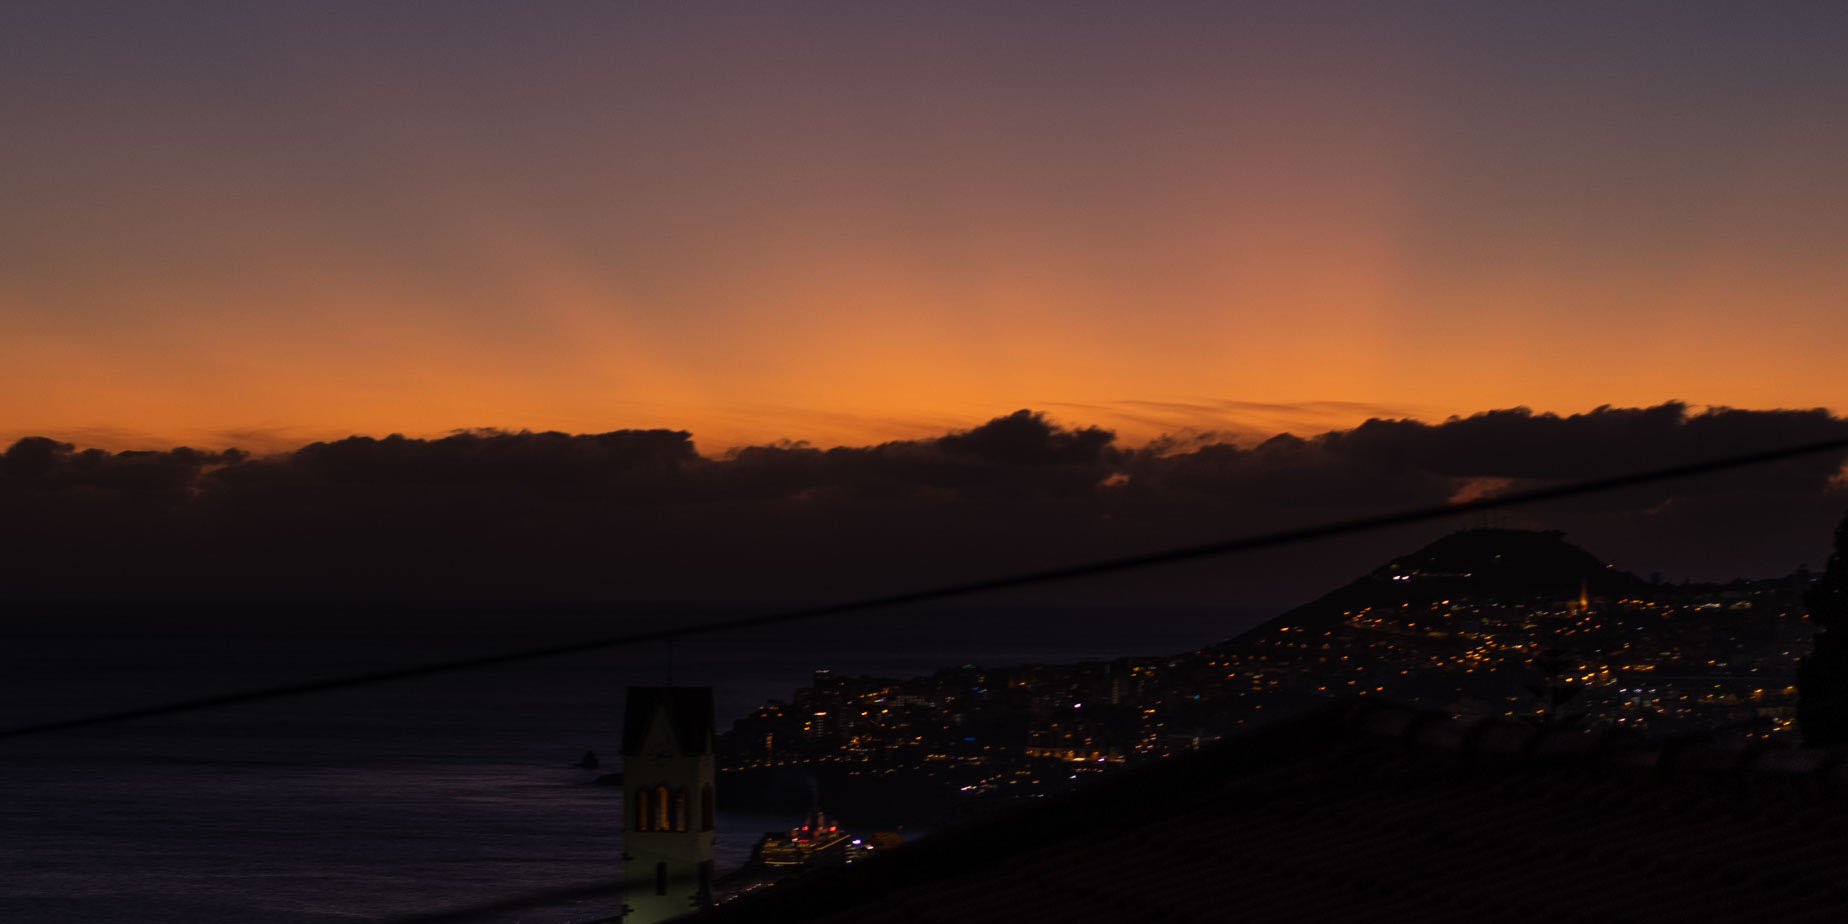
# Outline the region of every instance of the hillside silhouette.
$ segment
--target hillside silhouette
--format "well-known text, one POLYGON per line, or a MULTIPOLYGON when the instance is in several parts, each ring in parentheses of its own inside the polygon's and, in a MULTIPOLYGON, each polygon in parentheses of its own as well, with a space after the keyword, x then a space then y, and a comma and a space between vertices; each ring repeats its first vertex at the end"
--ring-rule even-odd
POLYGON ((1487 528, 1472 528, 1447 535, 1409 554, 1399 556, 1355 580, 1311 602, 1284 613, 1240 637, 1235 643, 1266 638, 1281 628, 1326 628, 1340 621, 1346 611, 1428 604, 1455 598, 1492 599, 1507 602, 1569 601, 1586 592, 1590 597, 1610 599, 1647 593, 1654 585, 1628 572, 1619 570, 1564 538, 1564 532, 1487 528))

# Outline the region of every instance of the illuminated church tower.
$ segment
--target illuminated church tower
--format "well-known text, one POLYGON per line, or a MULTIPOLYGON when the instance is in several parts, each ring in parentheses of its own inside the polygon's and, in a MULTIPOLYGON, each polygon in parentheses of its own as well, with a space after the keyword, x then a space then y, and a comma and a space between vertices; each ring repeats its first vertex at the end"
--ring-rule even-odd
POLYGON ((711 688, 633 687, 628 689, 623 742, 625 800, 624 851, 624 924, 651 924, 687 915, 710 905, 714 855, 715 773, 713 696, 711 688))

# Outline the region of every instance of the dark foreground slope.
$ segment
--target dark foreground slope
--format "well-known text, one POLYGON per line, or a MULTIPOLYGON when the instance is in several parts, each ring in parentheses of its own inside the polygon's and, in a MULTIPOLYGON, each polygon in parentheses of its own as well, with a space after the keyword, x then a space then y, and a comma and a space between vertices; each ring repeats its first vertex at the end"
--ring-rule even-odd
POLYGON ((1668 924, 1707 921, 1830 924, 1848 919, 1848 899, 1838 881, 1848 847, 1837 834, 1847 817, 1840 763, 1822 750, 1741 750, 1698 743, 1653 743, 1621 733, 1544 729, 1513 721, 1462 722, 1374 700, 1327 704, 1176 759, 1130 770, 1076 793, 1027 805, 842 869, 824 871, 695 917, 710 922, 872 924, 1065 922, 1075 920, 1297 922, 1622 922, 1668 924))

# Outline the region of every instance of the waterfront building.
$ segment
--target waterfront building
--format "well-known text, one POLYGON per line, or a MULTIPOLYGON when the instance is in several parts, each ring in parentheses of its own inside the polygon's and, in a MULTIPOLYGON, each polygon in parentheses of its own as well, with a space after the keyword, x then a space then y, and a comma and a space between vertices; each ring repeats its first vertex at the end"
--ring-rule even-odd
POLYGON ((715 783, 714 710, 712 688, 630 687, 627 695, 623 744, 625 801, 624 848, 624 924, 652 924, 677 918, 711 905, 714 858, 715 783))

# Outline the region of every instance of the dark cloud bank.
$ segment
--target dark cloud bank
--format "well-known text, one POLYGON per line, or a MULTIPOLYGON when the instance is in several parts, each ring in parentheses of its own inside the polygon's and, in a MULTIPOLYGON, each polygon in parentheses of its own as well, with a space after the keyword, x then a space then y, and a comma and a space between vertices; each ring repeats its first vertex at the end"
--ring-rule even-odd
MULTIPOLYGON (((596 434, 470 432, 433 440, 354 437, 270 457, 188 450, 106 453, 35 437, 18 441, 0 459, 0 521, 4 526, 4 597, 16 601, 378 601, 580 603, 663 601, 788 603, 840 599, 1436 503, 1486 490, 1552 483, 1847 435, 1848 422, 1821 411, 1689 410, 1672 404, 1559 417, 1501 410, 1435 424, 1382 419, 1308 439, 1280 436, 1248 449, 1224 444, 1121 447, 1107 430, 1062 427, 1026 410, 939 438, 824 450, 798 445, 753 446, 714 460, 698 456, 687 432, 656 430, 596 434)), ((1787 573, 1802 563, 1821 564, 1848 500, 1840 456, 1824 456, 1511 511, 1497 525, 1557 529, 1623 569, 1699 580, 1787 573)), ((1321 593, 1381 560, 1471 521, 1457 521, 1051 588, 1032 598, 1287 605, 1321 593)))

